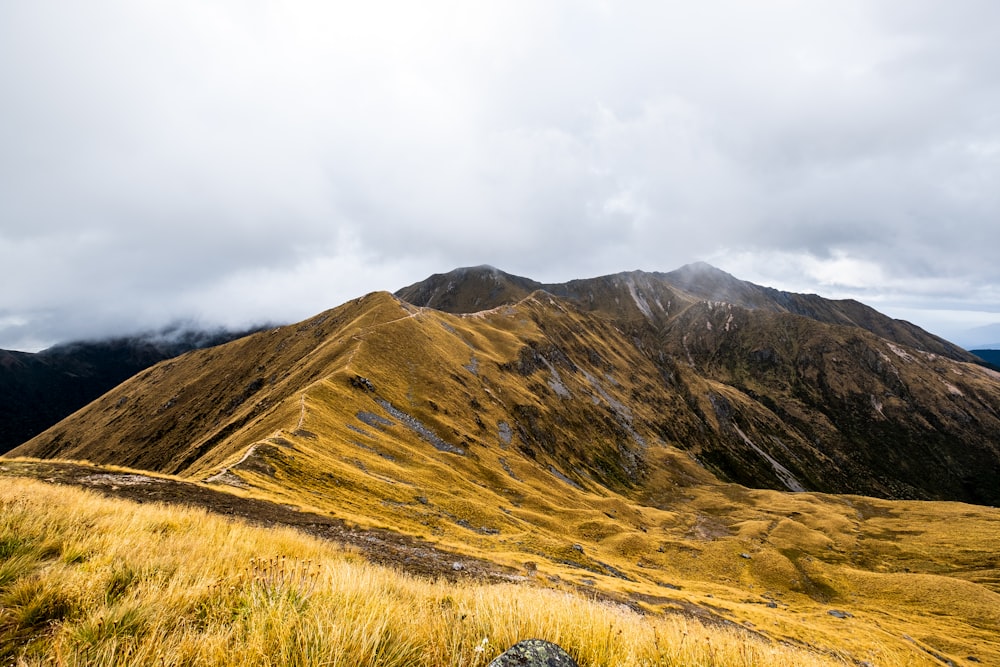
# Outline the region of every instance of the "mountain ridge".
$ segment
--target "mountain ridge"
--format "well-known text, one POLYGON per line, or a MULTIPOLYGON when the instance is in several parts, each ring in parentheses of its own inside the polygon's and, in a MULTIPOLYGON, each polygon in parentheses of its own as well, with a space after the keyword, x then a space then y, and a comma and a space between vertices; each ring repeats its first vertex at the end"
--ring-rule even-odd
MULTIPOLYGON (((206 498, 223 514, 243 505, 235 497, 264 501, 298 526, 332 521, 359 540, 387 531, 434 560, 437 573, 486 561, 533 584, 605 595, 652 614, 701 608, 778 641, 791 641, 864 662, 875 645, 891 645, 904 665, 995 658, 1000 573, 995 552, 997 484, 1000 474, 1000 372, 886 338, 843 318, 840 305, 804 300, 818 317, 797 314, 752 287, 729 285, 739 299, 769 306, 752 308, 707 298, 637 271, 551 287, 506 278, 499 270, 475 268, 420 287, 430 301, 473 312, 452 313, 408 302, 387 292, 373 292, 304 320, 170 359, 146 369, 0 459, 0 474, 77 484, 143 500, 206 498)), ((156 523, 150 540, 170 540, 172 528, 156 523)), ((399 566, 421 568, 404 554, 399 566)), ((718 296, 718 284, 699 288, 718 296)))
MULTIPOLYGON (((546 284, 504 272, 491 266, 463 267, 444 274, 437 274, 396 291, 394 295, 415 305, 457 313, 471 313, 481 305, 483 310, 511 304, 538 288, 556 296, 572 299, 585 306, 594 303, 593 288, 600 286, 606 290, 616 283, 627 285, 638 310, 651 319, 654 313, 642 295, 642 287, 652 292, 669 290, 668 295, 689 301, 721 301, 753 309, 765 309, 800 315, 828 323, 858 326, 891 340, 958 360, 976 362, 977 358, 965 350, 906 321, 892 319, 855 300, 829 300, 814 294, 798 294, 761 286, 741 280, 707 263, 697 261, 670 272, 626 271, 593 278, 546 284), (478 285, 487 282, 497 285, 485 298, 478 285)), ((597 308, 609 308, 606 301, 597 308)))
POLYGON ((941 498, 999 505, 1000 449, 994 434, 1000 431, 1000 387, 989 369, 967 366, 968 353, 941 347, 940 338, 893 323, 871 309, 761 288, 702 264, 675 275, 631 272, 549 286, 483 266, 436 275, 392 294, 377 291, 302 322, 187 355, 143 372, 79 413, 14 451, 27 456, 82 458, 185 475, 216 474, 226 459, 303 419, 316 386, 339 395, 355 375, 372 379, 379 402, 354 409, 367 414, 426 425, 411 434, 463 453, 485 428, 483 405, 496 401, 500 387, 518 398, 487 411, 496 425, 503 423, 522 454, 586 489, 592 482, 622 491, 642 487, 661 453, 649 444, 655 442, 724 480, 757 487, 862 494, 891 498, 941 498), (463 395, 480 409, 454 406, 445 422, 436 407, 463 395), (410 368, 405 381, 384 368, 410 368), (705 298, 723 296, 752 307, 705 298), (695 274, 707 274, 712 280, 698 285, 695 274), (358 355, 369 348, 384 351, 377 355, 358 355))

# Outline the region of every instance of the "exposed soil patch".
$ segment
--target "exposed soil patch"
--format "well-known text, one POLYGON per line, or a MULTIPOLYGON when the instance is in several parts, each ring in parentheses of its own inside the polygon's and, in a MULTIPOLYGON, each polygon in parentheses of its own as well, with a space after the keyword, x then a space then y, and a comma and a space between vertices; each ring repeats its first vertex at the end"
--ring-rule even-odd
POLYGON ((369 561, 419 575, 453 580, 469 578, 486 581, 516 581, 524 579, 517 570, 441 549, 431 544, 393 531, 352 526, 337 518, 303 511, 267 501, 242 497, 196 483, 132 473, 115 473, 89 464, 47 461, 12 461, 0 461, 0 476, 35 478, 45 482, 83 487, 111 497, 123 498, 141 503, 158 502, 198 507, 222 515, 235 517, 253 524, 267 527, 287 526, 355 549, 369 561))

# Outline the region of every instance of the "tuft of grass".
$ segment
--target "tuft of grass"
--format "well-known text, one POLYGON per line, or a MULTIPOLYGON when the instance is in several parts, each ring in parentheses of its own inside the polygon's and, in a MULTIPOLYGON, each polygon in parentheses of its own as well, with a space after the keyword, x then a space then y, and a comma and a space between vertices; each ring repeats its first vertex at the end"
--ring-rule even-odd
POLYGON ((69 618, 76 609, 75 601, 59 579, 35 574, 27 574, 16 579, 0 596, 0 658, 6 660, 25 650, 37 650, 36 644, 45 639, 53 626, 69 618))

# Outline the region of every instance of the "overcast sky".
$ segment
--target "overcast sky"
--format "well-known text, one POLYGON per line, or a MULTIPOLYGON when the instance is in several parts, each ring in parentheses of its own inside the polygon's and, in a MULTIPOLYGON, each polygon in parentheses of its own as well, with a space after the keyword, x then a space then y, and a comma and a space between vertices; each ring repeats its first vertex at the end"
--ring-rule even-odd
POLYGON ((394 290, 434 273, 482 263, 548 283, 636 269, 668 271, 700 259, 758 284, 838 298, 850 296, 965 345, 1000 341, 966 338, 968 328, 1000 323, 1000 3, 993 0, 812 0, 392 2, 277 0, 3 0, 0 14, 0 348, 34 350, 59 341, 158 327, 183 318, 205 326, 297 321, 373 290, 394 290))

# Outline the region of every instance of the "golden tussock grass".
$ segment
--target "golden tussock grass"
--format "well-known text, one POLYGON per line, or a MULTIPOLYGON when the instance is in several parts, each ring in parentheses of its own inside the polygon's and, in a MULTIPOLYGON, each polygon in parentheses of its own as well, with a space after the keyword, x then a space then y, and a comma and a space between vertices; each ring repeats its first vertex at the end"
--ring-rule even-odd
MULTIPOLYGON (((235 493, 332 516, 358 526, 388 528, 457 553, 532 572, 534 588, 435 585, 363 565, 354 557, 288 533, 251 531, 189 513, 151 515, 81 495, 51 501, 65 517, 36 502, 2 549, 3 636, 22 647, 12 654, 31 665, 53 657, 65 664, 128 664, 130 659, 171 664, 482 664, 507 644, 530 635, 559 640, 586 664, 819 664, 833 656, 880 665, 941 664, 941 660, 1000 665, 1000 567, 995 556, 1000 510, 949 503, 906 503, 812 493, 782 493, 722 484, 671 442, 699 429, 679 393, 656 394, 633 378, 659 377, 651 362, 610 326, 560 310, 558 327, 539 304, 460 318, 408 307, 385 295, 372 295, 290 328, 257 336, 223 350, 207 350, 157 367, 120 387, 58 427, 78 447, 60 452, 217 482, 235 493), (694 606, 778 640, 823 650, 825 659, 655 616, 655 612, 694 606), (670 442, 644 430, 649 477, 631 486, 621 454, 638 440, 621 425, 669 424, 670 442), (572 373, 552 354, 547 366, 526 353, 526 341, 555 341, 580 364, 597 352, 589 372, 572 373), (628 600, 654 614, 646 618, 542 587, 594 591, 628 600), (264 584, 280 569, 257 570, 281 555, 294 583, 264 584), (413 422, 462 451, 440 451, 413 422), (362 375, 373 389, 351 383, 362 375), (307 560, 317 574, 302 573, 307 560)), ((710 391, 737 405, 742 399, 717 381, 697 378, 681 366, 676 369, 713 424, 710 391)))
MULTIPOLYGON (((416 578, 365 563, 355 554, 288 530, 266 530, 232 522, 196 510, 107 499, 86 491, 9 478, 0 493, 0 660, 4 665, 441 665, 482 666, 518 640, 537 636, 561 644, 583 665, 843 665, 836 657, 771 643, 736 629, 709 628, 680 616, 641 616, 627 609, 567 593, 520 585, 449 584, 416 578)), ((881 665, 903 665, 889 653, 870 657, 881 665)))

